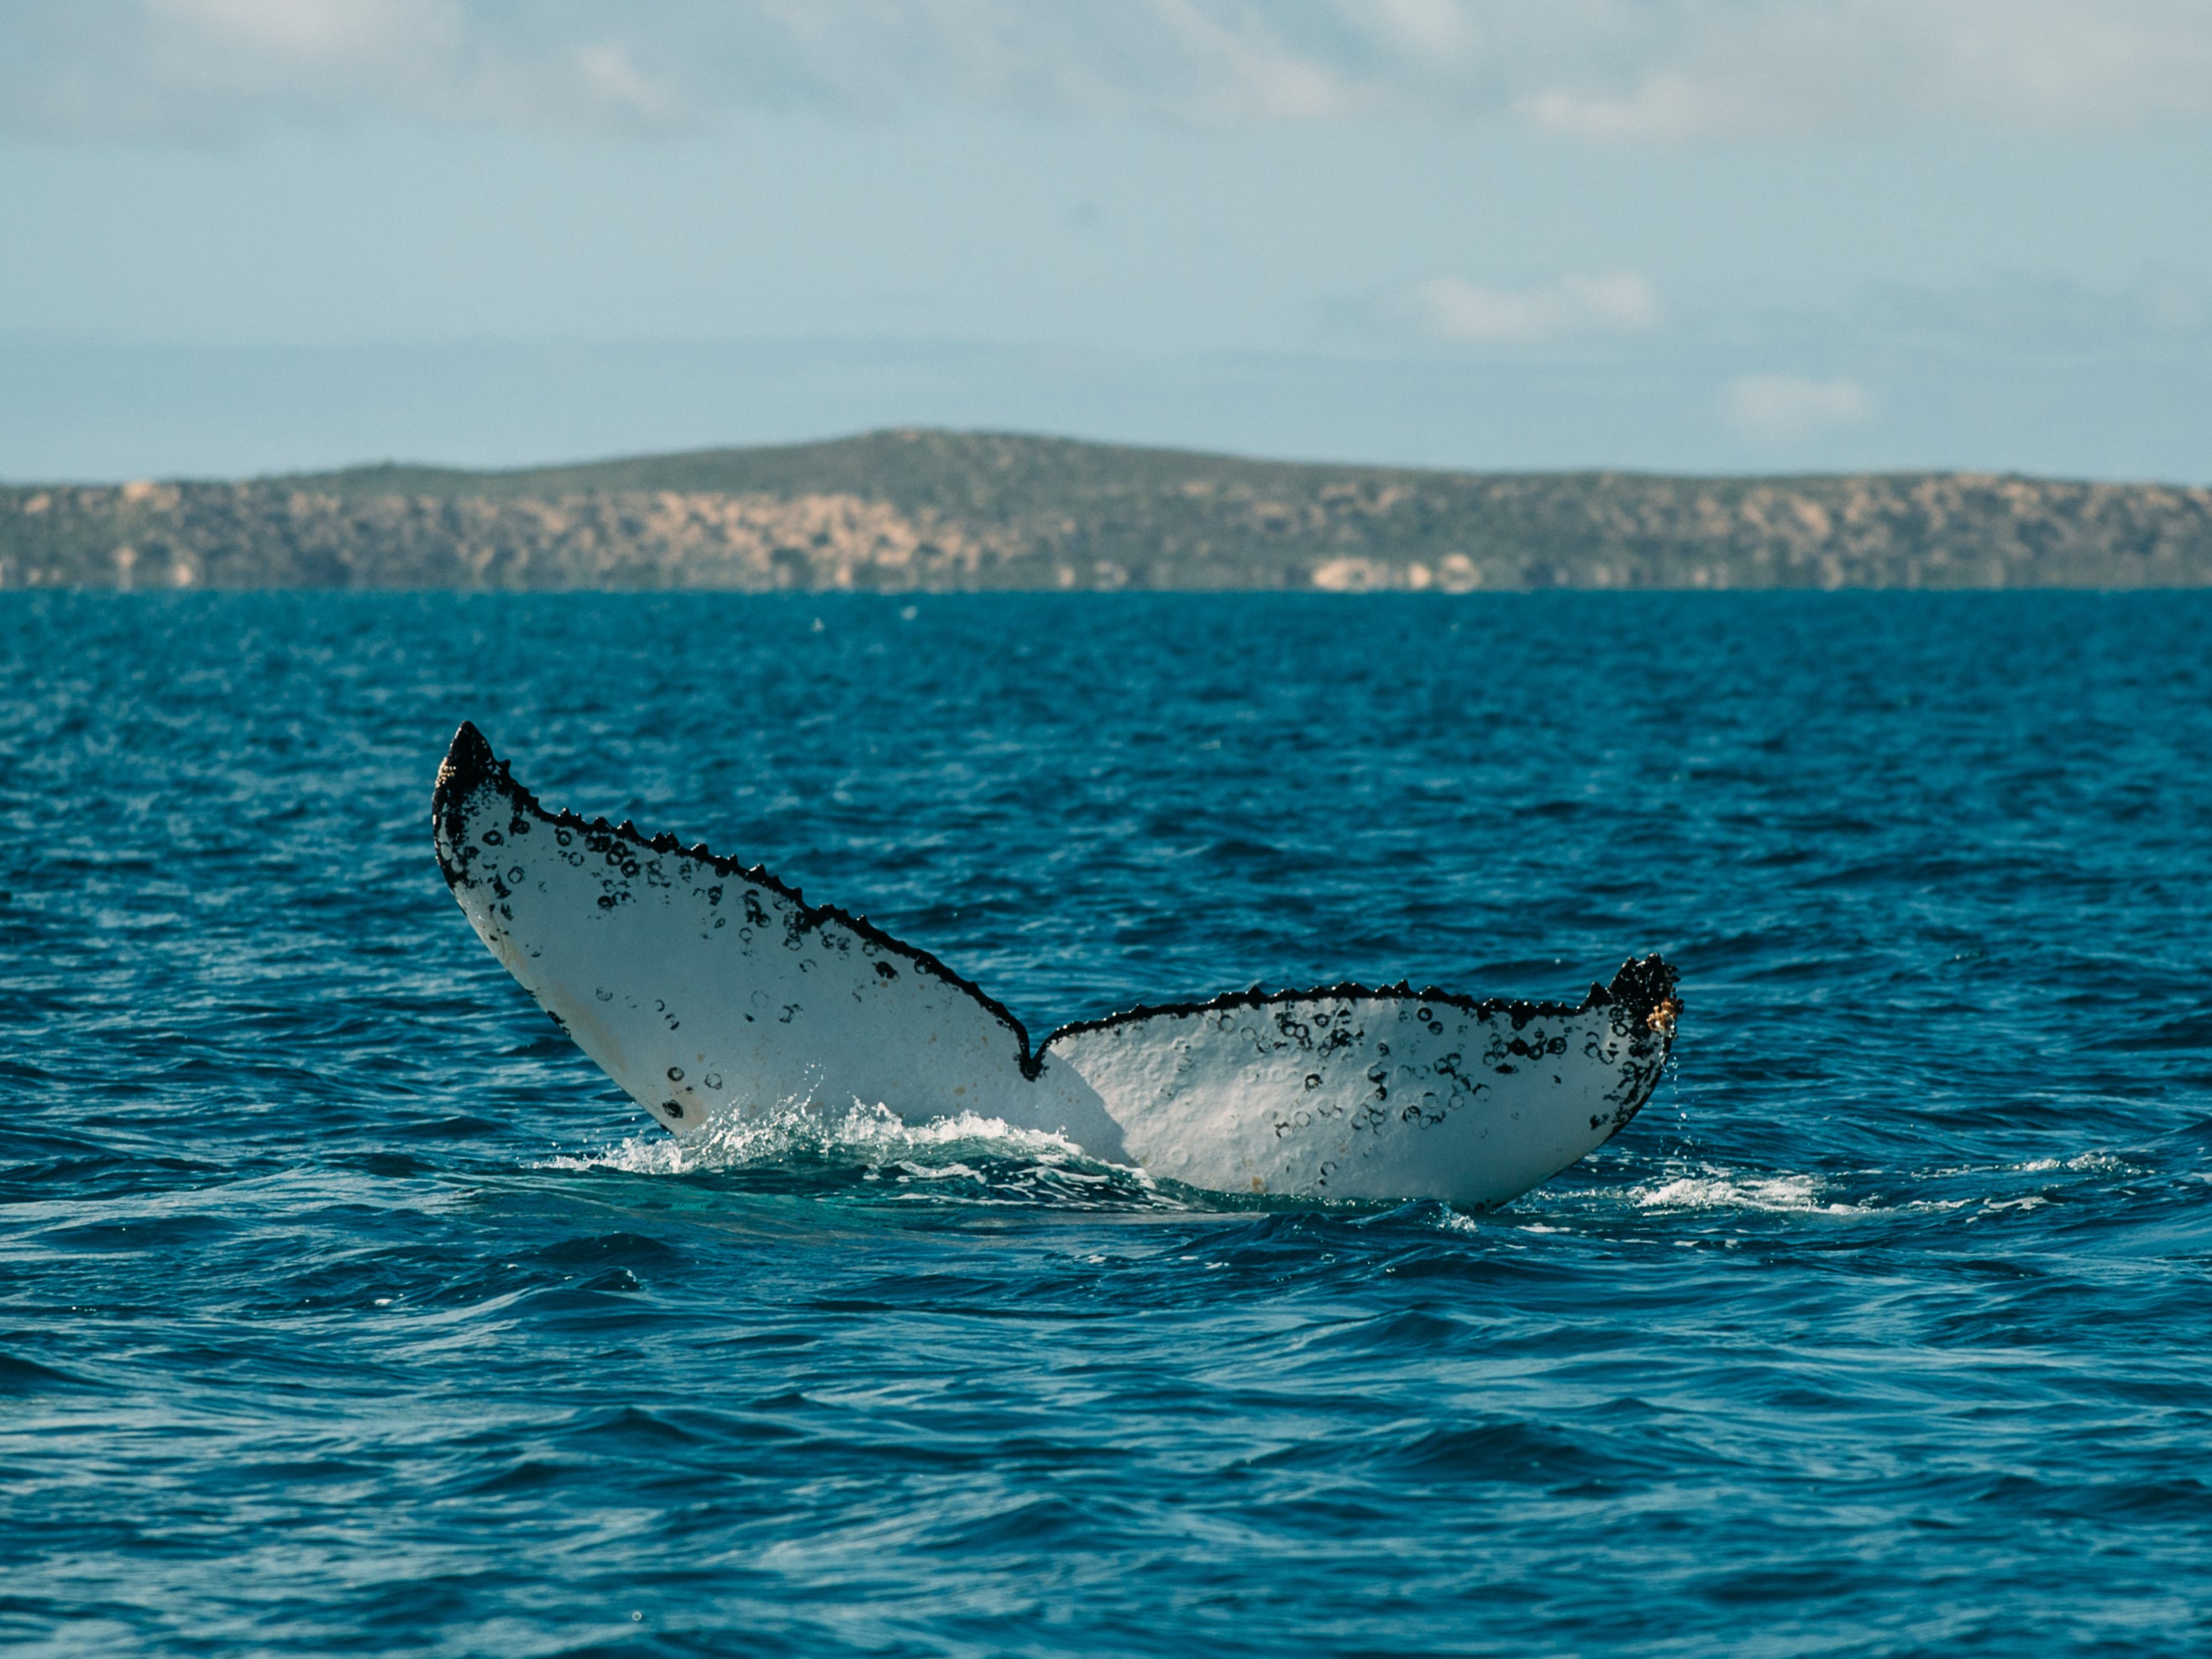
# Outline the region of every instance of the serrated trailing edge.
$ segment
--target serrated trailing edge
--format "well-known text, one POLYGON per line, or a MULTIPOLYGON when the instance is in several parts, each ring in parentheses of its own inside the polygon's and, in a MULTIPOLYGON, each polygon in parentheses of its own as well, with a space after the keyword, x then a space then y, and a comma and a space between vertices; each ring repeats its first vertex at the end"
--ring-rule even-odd
POLYGON ((1001 1003, 929 952, 911 945, 878 928, 864 915, 808 902, 800 889, 785 883, 757 863, 750 866, 712 852, 702 841, 686 849, 672 833, 647 836, 628 820, 613 825, 602 817, 587 821, 571 811, 546 809, 532 793, 514 780, 508 762, 499 758, 472 722, 462 723, 440 769, 433 800, 433 822, 444 832, 437 840, 438 860, 449 888, 458 886, 475 851, 457 831, 460 804, 478 789, 490 787, 517 811, 550 826, 621 839, 654 854, 684 855, 723 873, 768 888, 799 907, 806 927, 837 921, 969 996, 1015 1035, 1024 1073, 1034 1077, 1038 1065, 1025 1024, 1001 1003), (460 848, 459 866, 448 855, 449 845, 460 848))
POLYGON ((1184 1016, 1316 1000, 1404 1000, 1441 1004, 1480 1016, 1504 1012, 1518 1025, 1538 1015, 1573 1016, 1618 1003, 1644 1021, 1676 1000, 1677 972, 1657 955, 1626 960, 1609 987, 1594 982, 1581 1004, 1494 997, 1478 998, 1431 986, 1414 990, 1407 981, 1376 988, 1349 981, 1302 990, 1252 988, 1200 1000, 1145 1005, 1060 1025, 1034 1050, 1025 1024, 1001 1003, 935 956, 880 930, 861 915, 808 902, 800 889, 784 883, 763 867, 715 854, 702 842, 685 848, 672 833, 647 836, 628 820, 615 825, 602 817, 588 820, 570 811, 549 809, 512 777, 509 763, 498 757, 473 722, 462 723, 438 772, 433 803, 433 820, 444 832, 436 842, 439 861, 449 888, 459 884, 475 851, 458 831, 459 804, 477 789, 489 787, 542 823, 619 838, 652 853, 680 854, 719 871, 770 888, 800 907, 811 925, 837 920, 969 995, 1017 1036, 1024 1073, 1034 1077, 1043 1053, 1061 1038, 1162 1015, 1184 1016), (458 866, 447 852, 449 846, 461 849, 458 866))

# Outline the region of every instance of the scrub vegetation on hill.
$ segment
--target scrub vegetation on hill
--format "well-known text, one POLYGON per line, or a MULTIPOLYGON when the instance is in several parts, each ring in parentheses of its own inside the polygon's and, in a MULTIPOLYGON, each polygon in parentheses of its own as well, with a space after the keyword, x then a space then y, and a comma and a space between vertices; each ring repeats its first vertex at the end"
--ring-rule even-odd
POLYGON ((2212 489, 1954 473, 1702 479, 1613 472, 1491 474, 1275 462, 1025 436, 900 430, 812 444, 653 456, 572 466, 479 472, 391 465, 258 480, 0 488, 0 586, 485 588, 1444 590, 1489 588, 2174 586, 2212 585, 2212 489))

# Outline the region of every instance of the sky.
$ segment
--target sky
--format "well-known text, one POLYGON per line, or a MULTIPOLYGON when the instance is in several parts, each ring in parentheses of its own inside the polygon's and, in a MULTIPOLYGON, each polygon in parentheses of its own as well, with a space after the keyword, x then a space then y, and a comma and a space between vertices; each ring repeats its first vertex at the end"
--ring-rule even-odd
POLYGON ((926 424, 1029 431, 1276 456, 1484 469, 1627 468, 1712 473, 1945 468, 2212 483, 2212 0, 0 0, 0 480, 237 476, 393 459, 501 466, 926 424))

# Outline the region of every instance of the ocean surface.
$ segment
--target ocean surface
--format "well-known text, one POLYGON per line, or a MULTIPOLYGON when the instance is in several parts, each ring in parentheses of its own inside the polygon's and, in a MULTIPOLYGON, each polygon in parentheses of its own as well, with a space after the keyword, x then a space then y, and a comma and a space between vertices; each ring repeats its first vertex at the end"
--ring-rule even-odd
POLYGON ((1539 595, 1461 598, 46 596, 0 594, 0 1646, 12 1654, 1575 1655, 2184 1654, 2212 1641, 2212 595, 1539 595), (547 802, 708 841, 941 955, 1042 1030, 1135 1001, 1354 977, 1567 1000, 1651 948, 1680 968, 1686 1010, 1669 1079, 1644 1115, 1595 1157, 1500 1212, 1215 1201, 974 1120, 909 1131, 879 1114, 772 1120, 706 1164, 687 1162, 533 1007, 468 929, 433 866, 427 806, 442 750, 471 718, 547 802))

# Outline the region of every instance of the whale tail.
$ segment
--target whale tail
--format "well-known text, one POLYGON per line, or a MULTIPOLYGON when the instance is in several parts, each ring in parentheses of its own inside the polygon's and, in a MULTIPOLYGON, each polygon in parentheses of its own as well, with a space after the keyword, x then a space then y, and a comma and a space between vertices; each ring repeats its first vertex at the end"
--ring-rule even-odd
POLYGON ((1093 1155, 1206 1190, 1356 1200, 1437 1198, 1479 1206, 1503 1203, 1571 1164, 1629 1123, 1657 1087, 1680 1014, 1675 971, 1656 955, 1630 962, 1575 1006, 1349 983, 1290 993, 1255 990, 1080 1020, 1036 1043, 1013 1012, 927 951, 707 847, 541 806, 472 724, 461 726, 441 768, 431 810, 436 857, 454 897, 497 959, 626 1093, 679 1137, 793 1099, 884 1106, 911 1123, 968 1112, 1066 1136, 1093 1155))

